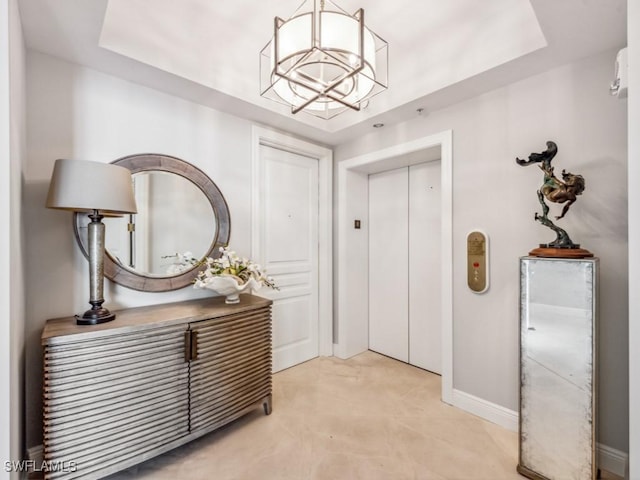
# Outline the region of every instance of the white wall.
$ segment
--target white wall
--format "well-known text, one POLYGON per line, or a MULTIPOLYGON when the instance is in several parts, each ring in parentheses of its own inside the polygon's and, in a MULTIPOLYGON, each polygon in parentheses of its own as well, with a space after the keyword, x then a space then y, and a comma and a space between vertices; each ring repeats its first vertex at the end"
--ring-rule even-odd
POLYGON ((0 231, 0 311, 0 383, 3 387, 0 394, 0 456, 2 463, 0 478, 18 478, 20 474, 6 472, 5 461, 23 459, 23 376, 24 312, 23 264, 21 217, 21 188, 23 161, 25 146, 24 104, 25 100, 25 51, 18 9, 16 0, 0 0, 0 106, 0 157, 4 159, 0 163, 0 224, 7 226, 0 231))
MULTIPOLYGON (((356 219, 363 221, 361 229, 350 228, 345 231, 343 236, 340 240, 334 239, 337 244, 334 266, 334 271, 339 273, 334 280, 334 305, 338 306, 339 300, 338 290, 344 298, 350 298, 346 308, 341 306, 344 310, 343 317, 351 319, 347 324, 338 325, 340 316, 338 307, 334 312, 334 323, 333 327, 335 344, 334 355, 343 358, 348 358, 367 349, 368 345, 368 270, 369 247, 368 230, 368 176, 364 175, 339 175, 337 180, 342 183, 334 190, 337 197, 341 191, 348 192, 352 195, 354 200, 347 205, 340 205, 339 219, 348 219, 349 223, 356 219), (367 335, 361 335, 363 331, 367 331, 367 335)), ((338 232, 339 228, 334 224, 334 231, 338 232)))
MULTIPOLYGON (((0 385, 11 385, 11 348, 10 325, 11 311, 10 292, 9 287, 11 283, 10 262, 11 255, 10 244, 10 229, 2 228, 0 232, 0 385)), ((10 158, 10 121, 9 46, 9 0, 0 0, 0 158, 10 158)), ((0 165, 0 225, 10 225, 10 179, 11 167, 10 162, 2 161, 0 165)), ((11 425, 11 389, 2 388, 0 392, 0 424, 5 425, 11 425)), ((0 461, 11 460, 11 432, 9 428, 1 428, 0 433, 0 461)), ((4 478, 10 478, 2 467, 0 475, 4 478)))
MULTIPOLYGON (((11 421, 10 425, 11 435, 11 459, 24 459, 25 446, 24 441, 24 389, 25 287, 24 283, 25 261, 22 210, 22 185, 26 153, 26 51, 22 31, 17 0, 11 0, 9 5, 10 19, 10 39, 11 143, 11 152, 10 161, 11 165, 10 184, 11 211, 10 226, 10 253, 11 283, 9 288, 11 304, 10 310, 11 326, 11 421)), ((13 472, 13 478, 19 478, 18 472, 13 472)))
MULTIPOLYGON (((231 215, 231 244, 236 251, 250 253, 251 170, 251 124, 247 121, 42 54, 29 51, 27 58, 27 79, 28 159, 25 176, 24 211, 26 230, 28 304, 26 312, 27 322, 26 395, 29 400, 26 406, 27 446, 41 444, 40 384, 41 372, 41 352, 39 338, 46 319, 82 312, 88 308, 88 274, 86 261, 75 244, 70 213, 45 209, 44 203, 55 158, 70 158, 109 162, 129 154, 151 152, 176 156, 197 166, 212 178, 227 200, 231 215)), ((169 302, 211 294, 189 287, 175 292, 145 293, 124 288, 105 281, 105 306, 111 309, 169 302)))
POLYGON ((586 177, 586 191, 559 225, 567 229, 573 239, 601 258, 600 397, 600 442, 619 450, 627 452, 627 302, 627 278, 626 105, 607 94, 616 51, 611 51, 527 79, 440 111, 419 115, 415 120, 384 128, 337 148, 335 154, 337 162, 449 129, 453 130, 453 145, 454 353, 454 388, 514 411, 518 411, 518 259, 540 243, 551 241, 556 235, 533 220, 533 213, 541 209, 535 193, 542 181, 542 174, 536 166, 519 167, 514 159, 544 150, 546 140, 555 140, 560 150, 553 163, 559 171, 563 168, 586 177), (482 228, 490 237, 491 278, 489 291, 482 295, 473 294, 466 286, 465 238, 472 228, 482 228))
POLYGON ((640 137, 637 133, 640 126, 640 65, 637 61, 640 57, 640 3, 633 0, 627 1, 629 77, 628 118, 628 133, 629 163, 628 167, 629 183, 629 252, 629 292, 631 292, 629 307, 629 403, 631 407, 629 415, 629 452, 630 462, 628 479, 640 479, 640 411, 638 407, 640 403, 640 298, 637 294, 640 290, 640 252, 637 248, 640 244, 640 193, 637 189, 640 185, 640 137))

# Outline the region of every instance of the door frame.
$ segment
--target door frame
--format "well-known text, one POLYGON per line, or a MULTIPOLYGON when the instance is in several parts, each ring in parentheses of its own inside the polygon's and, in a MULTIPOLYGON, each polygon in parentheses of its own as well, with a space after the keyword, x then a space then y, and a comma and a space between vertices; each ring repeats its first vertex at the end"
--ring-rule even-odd
POLYGON ((440 148, 439 156, 441 163, 441 291, 442 353, 441 394, 442 402, 453 404, 453 247, 452 161, 453 135, 452 129, 438 133, 338 162, 337 176, 338 190, 337 253, 335 266, 337 274, 337 289, 336 293, 337 311, 335 355, 341 358, 348 358, 368 349, 368 250, 366 255, 361 252, 363 239, 352 227, 355 214, 366 218, 365 205, 368 209, 367 174, 408 165, 407 158, 419 151, 440 148))
POLYGON ((333 356, 333 275, 332 260, 333 250, 332 246, 333 234, 332 195, 333 153, 330 149, 260 126, 252 125, 251 156, 252 160, 251 241, 251 256, 259 262, 262 257, 259 238, 260 213, 258 193, 260 188, 260 176, 261 168, 260 149, 261 145, 272 147, 318 160, 319 185, 318 236, 318 250, 319 254, 318 263, 318 328, 318 351, 320 356, 333 356))

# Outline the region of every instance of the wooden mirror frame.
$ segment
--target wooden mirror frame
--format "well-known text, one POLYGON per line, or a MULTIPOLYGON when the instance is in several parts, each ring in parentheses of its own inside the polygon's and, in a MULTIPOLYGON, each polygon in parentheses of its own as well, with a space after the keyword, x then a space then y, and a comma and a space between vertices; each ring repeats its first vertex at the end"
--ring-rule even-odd
MULTIPOLYGON (((202 256, 216 258, 220 256, 219 247, 228 245, 230 234, 230 215, 227 203, 221 192, 212 180, 201 170, 187 162, 176 157, 160 154, 136 154, 120 158, 110 163, 128 168, 132 174, 157 171, 173 173, 181 176, 196 185, 203 193, 211 204, 217 223, 216 233, 207 252, 202 256)), ((104 265, 104 275, 115 283, 135 290, 149 292, 160 292, 180 289, 192 283, 196 273, 196 267, 191 268, 180 274, 168 276, 145 275, 123 267, 105 250, 104 265)), ((88 258, 88 247, 79 231, 83 226, 83 214, 75 213, 73 220, 73 224, 76 240, 84 256, 88 258)))

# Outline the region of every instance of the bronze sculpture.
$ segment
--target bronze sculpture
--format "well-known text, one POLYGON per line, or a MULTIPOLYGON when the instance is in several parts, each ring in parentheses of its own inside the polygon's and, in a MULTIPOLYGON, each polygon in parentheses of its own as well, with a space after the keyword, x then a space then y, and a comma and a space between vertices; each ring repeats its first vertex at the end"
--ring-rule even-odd
POLYGON ((552 159, 556 156, 558 149, 556 144, 552 141, 546 141, 547 149, 540 153, 531 153, 527 160, 516 158, 517 165, 526 166, 537 163, 544 174, 543 184, 537 192, 538 199, 542 207, 542 215, 535 213, 535 220, 552 229, 556 234, 556 239, 548 244, 541 244, 540 248, 530 253, 542 256, 563 256, 576 257, 593 256, 588 251, 581 249, 579 244, 573 243, 566 231, 555 224, 548 216, 550 210, 545 200, 555 203, 565 204, 560 215, 555 217, 556 221, 562 219, 567 213, 570 207, 585 190, 585 180, 581 175, 573 174, 564 170, 561 172, 562 179, 557 178, 554 173, 554 168, 551 164, 552 159), (564 251, 551 255, 549 249, 562 249, 564 251))

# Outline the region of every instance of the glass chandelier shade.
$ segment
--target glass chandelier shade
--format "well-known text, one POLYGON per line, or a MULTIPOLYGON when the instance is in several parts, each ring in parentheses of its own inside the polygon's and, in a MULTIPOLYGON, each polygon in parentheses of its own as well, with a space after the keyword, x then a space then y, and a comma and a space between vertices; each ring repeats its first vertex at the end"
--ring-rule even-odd
POLYGON ((274 36, 260 53, 260 72, 261 95, 290 106, 293 114, 303 111, 324 119, 329 119, 348 109, 359 110, 366 105, 370 98, 388 87, 388 44, 364 25, 364 12, 362 8, 350 15, 329 0, 306 0, 288 21, 278 17, 274 18, 274 36))

